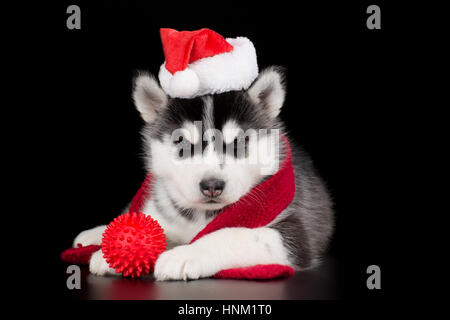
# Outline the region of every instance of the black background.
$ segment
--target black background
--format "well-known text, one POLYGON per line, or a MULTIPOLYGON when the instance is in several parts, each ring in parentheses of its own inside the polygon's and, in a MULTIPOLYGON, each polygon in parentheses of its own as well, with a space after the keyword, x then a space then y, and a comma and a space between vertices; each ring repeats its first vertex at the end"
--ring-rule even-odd
MULTIPOLYGON (((328 253, 339 262, 345 292, 344 298, 372 298, 393 297, 399 280, 395 275, 404 240, 395 233, 394 225, 405 213, 399 210, 397 182, 401 177, 397 155, 401 151, 403 135, 400 118, 404 116, 406 106, 402 103, 400 79, 409 60, 401 48, 412 31, 396 20, 403 14, 401 10, 380 1, 353 3, 340 2, 288 3, 277 2, 253 4, 241 2, 196 3, 116 2, 62 1, 45 7, 28 46, 37 70, 32 74, 46 100, 38 115, 45 120, 38 124, 39 141, 33 141, 30 151, 38 156, 39 184, 46 196, 41 199, 45 215, 39 226, 50 234, 46 242, 46 262, 60 274, 64 265, 59 260, 59 254, 72 244, 73 238, 81 231, 111 221, 131 199, 144 177, 139 129, 143 123, 133 105, 131 97, 132 78, 136 70, 148 70, 156 75, 164 59, 159 37, 159 27, 168 27, 180 30, 192 30, 208 27, 226 37, 246 36, 251 39, 256 47, 260 69, 273 65, 281 65, 287 68, 287 99, 281 114, 292 138, 310 153, 319 172, 326 182, 335 202, 336 230, 328 253), (372 264, 380 265, 382 272, 382 291, 366 290, 366 267, 372 264), (382 30, 366 29, 366 7, 371 4, 379 4, 382 11, 382 30), (77 3, 81 8, 81 30, 67 30, 66 25, 66 7, 77 3)), ((53 293, 56 298, 65 284, 59 284, 53 293)))

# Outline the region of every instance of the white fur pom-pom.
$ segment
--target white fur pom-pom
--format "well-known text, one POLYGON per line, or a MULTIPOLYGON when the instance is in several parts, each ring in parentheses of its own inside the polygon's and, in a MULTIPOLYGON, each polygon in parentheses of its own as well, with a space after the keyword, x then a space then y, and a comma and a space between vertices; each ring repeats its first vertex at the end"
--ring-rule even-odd
POLYGON ((186 70, 180 71, 175 73, 170 81, 170 91, 172 95, 181 98, 190 98, 194 96, 198 92, 200 87, 200 83, 199 79, 197 75, 194 71, 189 68, 184 69, 186 70))

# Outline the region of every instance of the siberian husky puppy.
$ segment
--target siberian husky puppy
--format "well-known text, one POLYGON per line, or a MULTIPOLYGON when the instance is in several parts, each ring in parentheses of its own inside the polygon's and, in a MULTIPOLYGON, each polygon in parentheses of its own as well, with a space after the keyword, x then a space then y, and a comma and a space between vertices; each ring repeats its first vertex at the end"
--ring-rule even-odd
MULTIPOLYGON (((316 266, 329 241, 334 225, 332 203, 322 180, 317 176, 310 159, 302 149, 290 143, 295 176, 296 189, 294 199, 287 208, 266 226, 252 229, 240 227, 220 229, 204 236, 191 244, 188 243, 218 214, 227 206, 236 202, 260 183, 275 173, 285 154, 285 144, 280 143, 282 135, 286 136, 279 115, 285 99, 285 87, 282 68, 270 67, 262 72, 248 90, 202 96, 190 99, 168 98, 153 76, 143 73, 136 77, 133 95, 136 107, 145 122, 143 130, 146 169, 153 174, 152 194, 142 212, 149 213, 164 228, 168 243, 168 250, 161 254, 155 265, 154 275, 157 280, 185 279, 196 279, 211 276, 223 269, 261 264, 285 264, 300 270, 316 266), (261 157, 252 157, 262 150, 265 155, 261 157)), ((100 245, 105 225, 81 232, 74 240, 74 245, 100 245)), ((100 250, 93 254, 90 263, 90 272, 97 275, 116 274, 108 265, 100 250)))

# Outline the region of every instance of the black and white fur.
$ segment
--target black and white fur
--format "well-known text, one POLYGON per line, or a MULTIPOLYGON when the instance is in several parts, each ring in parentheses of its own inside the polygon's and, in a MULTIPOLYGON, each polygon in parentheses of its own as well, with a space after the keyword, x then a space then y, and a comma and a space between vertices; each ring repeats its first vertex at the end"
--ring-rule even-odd
MULTIPOLYGON (((199 97, 192 99, 172 99, 167 96, 150 74, 141 74, 135 79, 134 100, 137 108, 146 123, 143 132, 146 155, 145 160, 147 168, 155 176, 151 200, 147 202, 143 211, 159 221, 165 231, 168 241, 168 249, 157 260, 154 275, 157 280, 196 279, 211 276, 222 269, 274 263, 291 265, 297 269, 311 268, 317 264, 330 238, 333 228, 333 214, 331 200, 323 183, 316 173, 310 159, 303 150, 291 143, 292 155, 296 180, 296 191, 294 200, 278 217, 267 226, 253 229, 239 227, 222 229, 209 234, 190 245, 190 240, 212 220, 226 206, 237 201, 268 176, 261 175, 261 164, 249 164, 242 159, 235 159, 234 163, 219 164, 213 161, 199 164, 171 160, 174 156, 174 143, 171 139, 171 133, 179 127, 191 133, 189 143, 202 143, 193 121, 201 120, 204 129, 213 128, 223 131, 225 144, 236 138, 231 130, 225 133, 226 129, 278 129, 284 134, 283 126, 278 116, 285 99, 285 86, 283 80, 283 71, 279 68, 271 67, 262 72, 249 89, 199 97), (226 182, 223 192, 216 201, 207 201, 197 185, 206 177, 219 178, 226 182)), ((81 233, 74 239, 74 245, 79 243, 83 245, 100 244, 105 225, 81 233)), ((97 275, 115 274, 98 251, 90 259, 90 272, 97 275)), ((208 140, 203 152, 214 158, 214 151, 208 150, 208 140)), ((249 153, 257 146, 249 145, 249 153)), ((283 150, 279 151, 283 158, 283 150)))

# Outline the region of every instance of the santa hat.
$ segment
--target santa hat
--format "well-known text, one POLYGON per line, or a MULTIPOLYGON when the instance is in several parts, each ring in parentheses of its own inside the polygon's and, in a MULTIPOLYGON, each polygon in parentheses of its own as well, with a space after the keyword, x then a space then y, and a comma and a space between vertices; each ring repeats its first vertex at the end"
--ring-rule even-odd
POLYGON ((159 76, 160 83, 164 91, 173 98, 192 98, 198 96, 237 90, 247 89, 258 75, 258 69, 255 49, 251 41, 245 37, 229 38, 225 39, 217 33, 209 29, 203 29, 195 31, 178 31, 173 29, 163 28, 160 31, 165 60, 160 69, 159 76))

